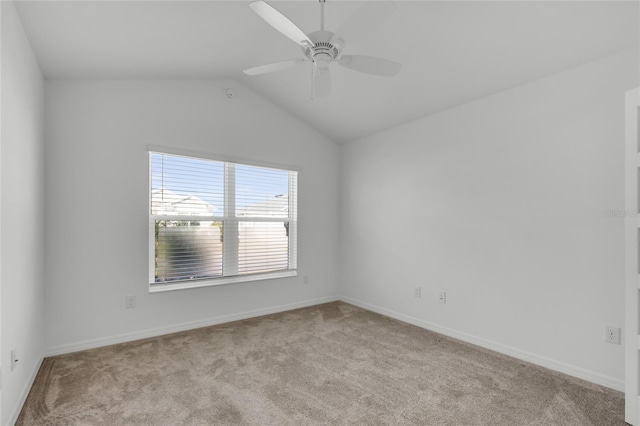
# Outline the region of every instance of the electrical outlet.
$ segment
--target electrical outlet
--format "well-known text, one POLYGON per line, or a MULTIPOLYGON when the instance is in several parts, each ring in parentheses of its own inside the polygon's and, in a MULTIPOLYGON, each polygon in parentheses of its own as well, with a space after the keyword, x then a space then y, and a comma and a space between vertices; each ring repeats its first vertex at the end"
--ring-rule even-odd
POLYGON ((17 348, 16 350, 15 348, 11 350, 11 356, 10 361, 11 371, 13 371, 17 368, 18 362, 19 361, 17 353, 17 348))
POLYGON ((125 299, 125 308, 128 309, 135 308, 136 306, 136 297, 134 296, 126 296, 125 299))
POLYGON ((414 297, 419 298, 421 297, 421 287, 415 287, 414 292, 414 297))
POLYGON ((620 344, 621 342, 621 328, 607 325, 606 327, 605 325, 605 341, 609 343, 616 344, 620 344))
POLYGON ((445 304, 446 302, 446 292, 441 291, 439 292, 438 293, 438 299, 439 303, 441 303, 445 304))
POLYGON ((303 283, 307 285, 309 284, 309 277, 308 275, 304 275, 303 278, 303 283))

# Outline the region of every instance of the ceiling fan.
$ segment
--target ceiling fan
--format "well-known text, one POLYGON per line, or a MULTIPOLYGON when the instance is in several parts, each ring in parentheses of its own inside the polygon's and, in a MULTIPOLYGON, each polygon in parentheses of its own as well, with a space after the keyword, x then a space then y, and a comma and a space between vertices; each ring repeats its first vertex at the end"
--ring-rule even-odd
POLYGON ((321 5, 320 30, 307 35, 295 24, 284 15, 272 6, 262 0, 251 3, 250 7, 262 18, 280 32, 301 46, 304 57, 245 69, 244 73, 248 75, 257 75, 285 69, 303 63, 308 62, 312 64, 312 98, 327 96, 331 90, 331 75, 329 67, 332 62, 347 68, 364 73, 382 76, 394 76, 399 72, 401 65, 395 62, 377 57, 358 55, 344 55, 343 50, 347 41, 352 41, 368 33, 380 24, 395 9, 391 1, 369 1, 347 19, 335 33, 324 30, 324 8, 325 0, 319 0, 321 5))

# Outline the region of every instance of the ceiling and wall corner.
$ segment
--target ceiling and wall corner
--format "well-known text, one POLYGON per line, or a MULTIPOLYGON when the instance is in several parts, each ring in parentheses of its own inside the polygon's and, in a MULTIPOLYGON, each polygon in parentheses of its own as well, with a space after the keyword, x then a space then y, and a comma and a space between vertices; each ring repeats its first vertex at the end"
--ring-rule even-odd
MULTIPOLYGON (((17 6, 46 78, 231 78, 241 82, 337 142, 344 143, 550 75, 638 45, 638 2, 619 1, 525 1, 507 2, 395 1, 396 11, 372 34, 345 47, 344 52, 383 57, 403 64, 400 74, 394 78, 372 76, 333 66, 333 89, 330 97, 311 101, 311 79, 308 64, 267 75, 248 77, 241 70, 257 65, 302 57, 299 47, 267 24, 248 7, 249 2, 231 1, 66 2, 54 1, 20 1, 17 6)), ((276 1, 272 3, 307 33, 319 29, 320 6, 316 0, 302 1, 276 1)), ((330 0, 326 3, 326 28, 333 32, 362 2, 330 0)))

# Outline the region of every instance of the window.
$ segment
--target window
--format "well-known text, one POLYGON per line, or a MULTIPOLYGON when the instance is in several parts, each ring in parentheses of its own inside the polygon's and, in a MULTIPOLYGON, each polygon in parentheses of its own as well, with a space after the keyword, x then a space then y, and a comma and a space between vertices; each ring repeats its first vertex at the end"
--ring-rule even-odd
POLYGON ((150 263, 149 268, 150 290, 155 291, 296 275, 297 209, 297 172, 155 152, 149 152, 150 170, 150 263))

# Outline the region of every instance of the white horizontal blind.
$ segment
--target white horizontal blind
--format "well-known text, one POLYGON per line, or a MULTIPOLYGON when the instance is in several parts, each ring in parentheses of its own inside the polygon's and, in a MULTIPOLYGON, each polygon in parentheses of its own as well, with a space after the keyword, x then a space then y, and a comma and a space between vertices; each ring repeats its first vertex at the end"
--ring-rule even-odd
POLYGON ((155 234, 155 264, 154 281, 162 283, 186 280, 215 278, 223 276, 223 264, 222 260, 223 244, 221 236, 221 222, 199 221, 160 221, 156 220, 154 224, 155 234))
POLYGON ((151 183, 150 188, 150 229, 154 229, 150 237, 150 284, 164 284, 295 269, 297 256, 297 172, 292 171, 150 152, 151 183))
POLYGON ((153 215, 208 216, 217 215, 221 217, 224 213, 224 163, 215 161, 155 153, 150 153, 152 175, 151 200, 151 211, 153 215))
POLYGON ((288 234, 289 222, 280 220, 289 218, 289 171, 240 165, 235 165, 235 216, 239 219, 238 232, 238 274, 244 274, 257 273, 266 271, 288 269, 288 254, 289 244, 288 234), (247 219, 261 218, 269 221, 257 221, 247 219))

